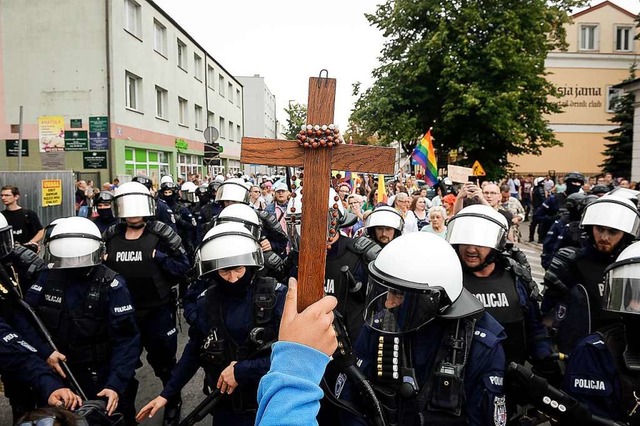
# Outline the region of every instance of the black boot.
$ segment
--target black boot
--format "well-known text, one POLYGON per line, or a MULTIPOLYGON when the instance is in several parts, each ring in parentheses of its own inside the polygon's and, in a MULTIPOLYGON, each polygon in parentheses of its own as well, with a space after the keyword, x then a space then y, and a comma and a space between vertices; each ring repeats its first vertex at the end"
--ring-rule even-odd
POLYGON ((177 426, 180 421, 182 401, 181 396, 179 396, 169 401, 165 407, 164 411, 163 422, 163 426, 177 426))

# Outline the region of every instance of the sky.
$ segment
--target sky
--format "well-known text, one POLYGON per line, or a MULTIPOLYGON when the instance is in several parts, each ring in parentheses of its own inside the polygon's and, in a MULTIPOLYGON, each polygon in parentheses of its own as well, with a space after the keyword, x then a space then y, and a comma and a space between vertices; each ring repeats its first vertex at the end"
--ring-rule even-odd
MULTIPOLYGON (((276 0, 154 0, 157 4, 177 22, 213 57, 229 72, 235 76, 251 76, 258 74, 265 78, 266 85, 276 98, 278 119, 285 125, 287 116, 283 109, 290 101, 307 104, 308 78, 319 74, 320 70, 327 69, 330 77, 337 79, 335 122, 345 131, 349 116, 356 98, 352 96, 352 85, 359 81, 364 89, 373 83, 371 73, 379 64, 378 60, 384 40, 380 31, 370 25, 363 14, 375 12, 376 6, 383 0, 276 0)), ((636 0, 612 0, 618 5, 634 13, 640 12, 640 2, 636 0)), ((601 2, 596 0, 593 5, 601 2)))

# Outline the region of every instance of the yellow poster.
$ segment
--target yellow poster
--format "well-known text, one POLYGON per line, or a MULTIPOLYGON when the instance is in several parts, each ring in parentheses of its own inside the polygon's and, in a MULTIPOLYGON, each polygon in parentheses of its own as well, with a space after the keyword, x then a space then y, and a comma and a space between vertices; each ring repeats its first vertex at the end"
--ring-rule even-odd
POLYGON ((486 173, 480 163, 476 160, 473 165, 472 167, 474 176, 486 176, 486 173))
POLYGON ((59 179, 49 179, 47 180, 42 180, 42 201, 41 205, 44 207, 47 206, 62 205, 62 181, 59 179))
POLYGON ((65 122, 63 116, 42 116, 38 118, 39 138, 39 152, 64 151, 65 146, 64 131, 65 122))

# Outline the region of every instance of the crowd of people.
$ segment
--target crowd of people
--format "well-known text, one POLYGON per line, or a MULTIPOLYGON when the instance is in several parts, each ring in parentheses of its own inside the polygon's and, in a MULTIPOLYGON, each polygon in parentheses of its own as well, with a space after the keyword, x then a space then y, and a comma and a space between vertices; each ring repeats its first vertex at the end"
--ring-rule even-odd
POLYGON ((97 191, 90 182, 78 181, 75 217, 58 218, 44 228, 34 213, 19 206, 19 188, 2 187, 3 213, 0 217, 0 300, 0 372, 16 423, 32 424, 43 416, 72 424, 81 417, 100 424, 138 424, 162 411, 164 425, 177 425, 183 416, 181 391, 203 367, 203 390, 211 404, 204 412, 188 415, 211 415, 214 424, 424 425, 429 424, 507 425, 551 420, 563 424, 598 422, 639 424, 636 394, 640 394, 640 348, 633 337, 640 326, 640 258, 638 194, 627 181, 604 176, 593 181, 574 171, 554 183, 552 177, 508 177, 501 181, 454 183, 445 176, 433 189, 411 176, 398 176, 379 187, 372 175, 346 181, 341 175, 331 177, 326 226, 318 224, 327 237, 324 297, 301 313, 296 309, 301 213, 305 207, 301 189, 304 177, 292 171, 292 177, 246 176, 153 180, 140 174, 130 182, 105 184, 97 191), (526 257, 518 248, 521 222, 530 220, 543 244, 542 263, 546 270, 543 284, 533 281, 526 257), (143 349, 163 391, 142 407, 135 407, 143 349), (181 355, 178 351, 176 320, 181 314, 189 325, 188 341, 181 355))

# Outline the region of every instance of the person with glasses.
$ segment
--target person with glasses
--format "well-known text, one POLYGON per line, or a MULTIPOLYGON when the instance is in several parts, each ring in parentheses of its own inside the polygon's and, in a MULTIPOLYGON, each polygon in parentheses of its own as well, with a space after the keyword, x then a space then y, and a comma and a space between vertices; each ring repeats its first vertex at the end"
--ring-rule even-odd
POLYGON ((353 214, 358 217, 357 222, 349 228, 345 228, 341 231, 346 232, 348 236, 354 237, 358 231, 364 227, 364 222, 362 206, 363 201, 363 197, 357 194, 350 194, 347 199, 348 210, 353 214))
POLYGON ((260 187, 256 185, 252 185, 249 190, 250 199, 248 204, 253 208, 257 210, 263 210, 266 208, 266 204, 264 200, 261 196, 261 192, 260 187))

